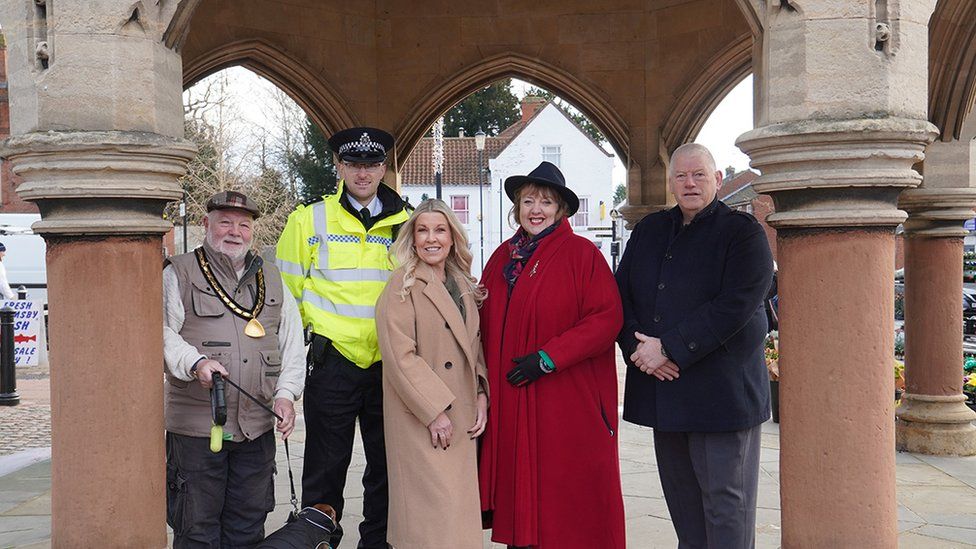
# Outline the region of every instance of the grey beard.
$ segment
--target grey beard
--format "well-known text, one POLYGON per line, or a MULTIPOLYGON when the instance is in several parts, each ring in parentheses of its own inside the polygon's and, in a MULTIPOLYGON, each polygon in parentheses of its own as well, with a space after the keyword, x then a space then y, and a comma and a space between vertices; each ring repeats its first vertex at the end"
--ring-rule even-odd
POLYGON ((228 256, 228 257, 233 263, 244 258, 249 248, 245 246, 238 252, 231 253, 224 249, 222 243, 214 241, 210 235, 207 235, 206 238, 209 245, 215 250, 228 256))

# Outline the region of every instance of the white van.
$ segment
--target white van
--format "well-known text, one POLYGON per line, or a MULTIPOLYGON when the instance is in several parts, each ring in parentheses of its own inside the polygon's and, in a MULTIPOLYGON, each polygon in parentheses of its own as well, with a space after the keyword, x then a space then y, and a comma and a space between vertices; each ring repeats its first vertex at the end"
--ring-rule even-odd
POLYGON ((19 286, 27 287, 29 299, 41 302, 47 308, 46 252, 46 244, 42 237, 33 233, 30 226, 41 218, 39 214, 22 213, 18 214, 0 214, 0 241, 6 246, 6 254, 3 260, 10 286, 16 292, 19 286))

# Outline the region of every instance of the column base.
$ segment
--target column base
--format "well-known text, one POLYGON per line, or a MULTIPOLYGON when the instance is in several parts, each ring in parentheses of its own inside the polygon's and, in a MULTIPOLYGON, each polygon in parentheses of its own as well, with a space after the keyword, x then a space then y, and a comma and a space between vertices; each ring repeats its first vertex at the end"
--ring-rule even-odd
POLYGON ((902 398, 902 403, 896 412, 896 446, 898 450, 933 455, 971 456, 976 454, 976 427, 973 423, 976 419, 976 413, 967 407, 965 403, 966 398, 963 394, 947 396, 925 395, 915 395, 906 393, 902 398))

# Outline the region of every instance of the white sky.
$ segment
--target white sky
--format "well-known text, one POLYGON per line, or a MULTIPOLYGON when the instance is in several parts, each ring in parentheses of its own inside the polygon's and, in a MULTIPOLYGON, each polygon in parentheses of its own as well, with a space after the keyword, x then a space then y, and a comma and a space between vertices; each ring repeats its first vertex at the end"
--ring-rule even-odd
MULTIPOLYGON (((715 157, 718 169, 723 170, 728 166, 733 166, 738 171, 748 169, 748 157, 733 145, 737 137, 753 127, 752 75, 749 75, 732 90, 716 108, 705 124, 695 141, 708 147, 715 157)), ((270 128, 275 126, 276 122, 265 102, 274 93, 274 84, 246 69, 239 67, 232 67, 223 72, 228 78, 228 93, 231 103, 237 106, 237 111, 248 126, 270 128)), ((625 169, 618 157, 615 162, 613 181, 615 186, 625 182, 625 169)), ((531 85, 519 80, 513 80, 513 92, 520 98, 531 85)), ((183 95, 193 92, 195 86, 183 95)), ((281 133, 281 127, 274 133, 281 133)))

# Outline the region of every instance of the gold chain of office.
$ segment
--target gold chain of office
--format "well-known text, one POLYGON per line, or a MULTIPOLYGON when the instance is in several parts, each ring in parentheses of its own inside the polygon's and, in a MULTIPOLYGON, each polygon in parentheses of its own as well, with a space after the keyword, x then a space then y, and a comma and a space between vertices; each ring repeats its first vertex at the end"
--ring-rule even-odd
POLYGON ((263 269, 258 269, 256 274, 257 290, 257 296, 254 307, 249 311, 233 300, 220 284, 213 272, 202 247, 195 249, 195 254, 199 268, 207 281, 214 290, 225 306, 237 316, 248 321, 244 329, 244 334, 253 338, 259 338, 265 336, 265 330, 257 318, 263 308, 265 297, 265 285, 263 269))

